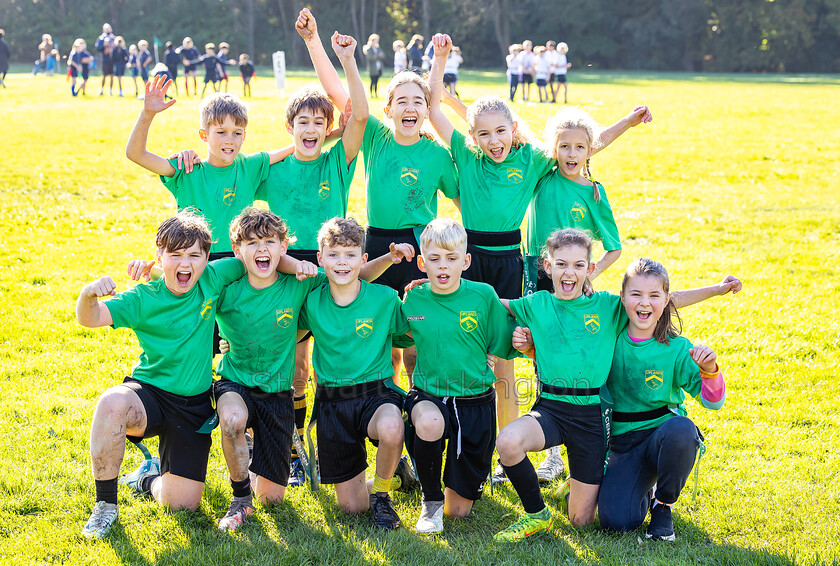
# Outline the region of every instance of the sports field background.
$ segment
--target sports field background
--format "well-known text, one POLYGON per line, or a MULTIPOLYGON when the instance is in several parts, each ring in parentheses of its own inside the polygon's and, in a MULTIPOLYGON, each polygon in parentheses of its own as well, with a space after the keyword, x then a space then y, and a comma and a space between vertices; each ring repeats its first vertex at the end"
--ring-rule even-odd
MULTIPOLYGON (((652 107, 654 123, 637 127, 593 159, 592 170, 609 195, 624 244, 623 256, 595 285, 617 293, 623 268, 641 254, 663 261, 676 289, 715 283, 731 272, 744 280, 744 291, 684 309, 685 335, 715 348, 727 381, 727 403, 718 414, 689 402, 690 415, 706 434, 708 452, 701 465, 699 496, 691 504, 692 477, 675 509, 676 544, 646 543, 643 531, 618 537, 593 528, 573 530, 546 488, 547 501, 558 519, 552 532, 509 548, 492 543, 491 535, 513 521, 522 508, 511 486, 488 490, 468 520, 446 522, 444 536, 428 540, 412 532, 420 509, 419 494, 394 496, 405 528, 389 534, 371 530, 365 517, 348 517, 340 513, 331 490, 289 490, 284 504, 260 511, 235 535, 218 533, 215 524, 226 511, 230 490, 216 431, 203 504, 198 512, 169 512, 120 488, 120 521, 104 541, 87 541, 79 534, 94 501, 89 461, 89 426, 97 395, 127 374, 139 350, 130 330, 84 329, 75 322, 74 302, 83 284, 108 273, 122 290, 130 284, 124 270, 131 258, 151 258, 156 225, 174 211, 174 200, 154 176, 126 160, 123 148, 142 103, 131 98, 98 97, 98 76, 89 81, 87 97, 72 98, 64 77, 33 77, 20 69, 0 92, 0 130, 4 160, 0 175, 0 344, 0 564, 390 564, 674 563, 733 564, 840 563, 840 384, 840 320, 838 316, 840 227, 840 127, 836 101, 840 99, 840 76, 570 73, 570 102, 589 110, 602 125, 611 124, 642 102, 652 107)), ((275 92, 272 79, 259 78, 254 85, 245 152, 279 147, 291 141, 284 128, 284 99, 275 92)), ((198 100, 186 97, 154 120, 148 147, 163 154, 188 147, 206 153, 198 137, 198 100)), ((484 93, 506 94, 503 74, 463 73, 459 89, 467 102, 484 93)), ((557 106, 516 102, 515 110, 537 132, 557 106)), ((350 214, 364 221, 363 169, 360 163, 351 196, 350 214)), ((315 79, 313 72, 292 72, 286 93, 315 79)), ((524 387, 532 381, 528 364, 519 360, 516 373, 524 387)), ((139 452, 129 448, 123 473, 137 465, 139 452)), ((371 111, 381 117, 382 99, 371 101, 371 111)), ((241 81, 232 77, 230 90, 239 93, 241 81)), ((455 214, 447 203, 440 214, 455 214)))

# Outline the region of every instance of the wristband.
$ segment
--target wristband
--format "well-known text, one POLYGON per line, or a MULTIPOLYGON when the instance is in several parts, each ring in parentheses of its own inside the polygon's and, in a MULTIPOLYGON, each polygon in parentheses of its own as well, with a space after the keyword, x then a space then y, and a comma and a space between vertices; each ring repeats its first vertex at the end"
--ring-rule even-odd
POLYGON ((701 367, 700 372, 701 378, 706 379, 711 379, 716 378, 720 375, 720 371, 719 367, 716 362, 715 368, 713 372, 705 372, 701 367))

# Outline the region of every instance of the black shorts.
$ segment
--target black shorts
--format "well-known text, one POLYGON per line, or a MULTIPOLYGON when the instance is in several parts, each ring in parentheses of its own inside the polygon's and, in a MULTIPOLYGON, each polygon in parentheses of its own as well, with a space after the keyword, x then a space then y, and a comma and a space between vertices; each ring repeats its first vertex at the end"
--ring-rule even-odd
POLYGON ((509 83, 511 87, 513 87, 517 86, 520 82, 521 75, 517 74, 510 74, 509 79, 509 83))
POLYGON ((443 80, 444 84, 455 83, 457 83, 457 79, 458 79, 457 75, 453 73, 444 73, 443 80))
MULTIPOLYGON (((481 394, 473 396, 440 398, 413 387, 409 392, 405 402, 406 412, 410 416, 415 405, 422 401, 430 401, 438 407, 444 419, 444 432, 440 442, 441 453, 447 442, 445 464, 443 475, 444 485, 454 491, 463 498, 475 501, 481 498, 484 484, 490 472, 496 437, 496 423, 495 390, 491 388, 481 394)), ((412 426, 407 436, 414 436, 414 430, 412 426)), ((407 438, 407 444, 411 445, 414 438, 407 438)))
POLYGON ((547 84, 547 80, 543 78, 539 78, 541 79, 536 79, 536 85, 539 87, 545 87, 547 84))
POLYGON ((554 74, 553 76, 554 80, 555 80, 560 83, 567 83, 566 74, 554 74))
POLYGON ((204 80, 205 84, 209 83, 213 83, 219 81, 219 79, 215 73, 211 74, 206 74, 204 80))
POLYGON ((140 69, 141 77, 144 82, 148 82, 149 78, 149 72, 148 68, 145 68, 145 67, 140 69))
POLYGON ((286 253, 291 257, 299 261, 309 261, 318 267, 318 257, 317 259, 318 250, 292 249, 288 249, 286 253))
POLYGON ((136 393, 140 399, 146 412, 147 424, 142 437, 127 436, 128 440, 136 444, 143 439, 159 436, 159 451, 161 466, 161 474, 169 473, 203 483, 206 477, 207 466, 211 444, 211 426, 205 426, 215 418, 211 402, 211 390, 195 396, 182 396, 173 394, 148 384, 127 377, 122 384, 136 393), (204 428, 206 432, 198 432, 204 428))
POLYGON ((291 447, 293 442, 292 435, 295 430, 294 409, 291 390, 274 393, 267 393, 259 389, 247 387, 227 379, 223 378, 214 383, 213 394, 217 401, 224 393, 237 393, 247 406, 248 416, 246 428, 252 428, 254 444, 252 460, 249 467, 250 471, 279 485, 287 485, 289 479, 291 447))
POLYGON ((125 65, 121 65, 117 64, 114 69, 114 75, 118 77, 120 77, 124 76, 126 68, 125 65))
POLYGON ((532 84, 533 80, 533 75, 525 73, 524 72, 521 76, 521 82, 524 84, 532 84))
POLYGON ((376 381, 343 388, 319 386, 316 392, 317 405, 317 439, 321 481, 325 484, 337 484, 354 478, 368 467, 365 440, 368 436, 368 426, 374 414, 384 404, 394 404, 401 412, 403 403, 402 397, 394 391, 386 387, 383 381, 376 381))
POLYGON ((78 70, 75 66, 71 67, 71 76, 75 78, 79 76, 80 73, 84 81, 89 78, 89 65, 82 65, 81 74, 78 70))
POLYGON ((576 405, 554 400, 540 398, 534 405, 529 414, 536 419, 542 430, 545 437, 545 449, 562 444, 566 445, 569 462, 570 477, 585 484, 599 485, 603 476, 605 456, 603 426, 599 405, 576 405))
POLYGON ((197 71, 197 69, 195 65, 186 65, 185 68, 185 75, 188 73, 196 73, 197 71))
POLYGON ((399 229, 382 229, 368 226, 366 234, 366 247, 365 251, 368 255, 368 259, 371 260, 390 252, 390 243, 409 243, 415 248, 415 258, 409 262, 404 260, 398 264, 391 266, 379 277, 373 283, 384 285, 396 290, 402 299, 405 293, 405 288, 411 281, 428 278, 426 274, 420 271, 417 265, 417 255, 420 251, 418 243, 413 228, 399 229))
POLYGON ((523 274, 524 264, 520 249, 502 250, 490 250, 477 246, 492 245, 513 245, 518 243, 521 238, 521 234, 518 230, 509 232, 478 232, 467 229, 468 239, 467 251, 471 254, 471 266, 461 274, 465 279, 487 283, 493 286, 500 298, 509 299, 516 299, 522 297, 523 274))
POLYGON ((114 74, 114 63, 112 59, 108 57, 103 57, 102 66, 102 74, 106 76, 114 74))

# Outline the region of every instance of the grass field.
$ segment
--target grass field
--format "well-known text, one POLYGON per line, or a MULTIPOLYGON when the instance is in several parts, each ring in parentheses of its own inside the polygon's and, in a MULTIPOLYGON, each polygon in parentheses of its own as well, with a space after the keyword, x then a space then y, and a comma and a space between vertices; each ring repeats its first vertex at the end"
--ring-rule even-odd
MULTIPOLYGON (((123 290, 129 285, 124 266, 132 258, 151 257, 155 226, 174 211, 174 200, 155 177, 125 160, 124 145, 142 102, 128 98, 98 97, 97 77, 90 82, 87 97, 72 98, 63 77, 35 77, 22 72, 8 77, 0 95, 5 162, 0 175, 2 248, 0 254, 0 562, 4 564, 471 564, 595 563, 618 564, 785 564, 840 563, 840 377, 840 319, 838 315, 840 227, 840 121, 837 116, 840 77, 592 73, 570 73, 570 102, 587 108, 602 124, 610 124, 641 102, 652 107, 654 123, 636 128, 593 160, 593 171, 608 191, 625 246, 623 256, 598 282, 598 288, 617 291, 623 268, 640 254, 659 259, 668 267, 674 289, 715 283, 731 272, 743 280, 745 290, 684 310, 685 334, 716 349, 729 384, 726 406, 716 414, 690 402, 691 415, 707 436, 708 454, 702 461, 698 499, 691 503, 692 479, 675 507, 676 544, 646 543, 643 531, 622 536, 571 527, 552 498, 546 499, 558 518, 552 532, 510 548, 492 544, 490 535, 510 523, 522 507, 510 486, 486 492, 470 519, 446 523, 446 536, 428 540, 412 532, 419 510, 419 494, 394 496, 406 529, 385 534, 371 530, 366 519, 341 515, 331 490, 289 490, 285 504, 259 511, 251 523, 233 536, 219 533, 214 524, 226 510, 230 490, 216 430, 203 504, 198 512, 168 512, 121 489, 119 524, 104 541, 87 541, 79 534, 93 503, 88 431, 97 395, 127 374, 139 350, 130 330, 86 329, 75 323, 74 301, 83 284, 109 273, 123 290)), ((275 93, 272 80, 261 78, 255 82, 245 152, 288 144, 283 122, 284 98, 275 93)), ((149 146, 162 154, 189 147, 199 150, 197 99, 183 99, 154 121, 149 146)), ((502 75, 463 73, 459 89, 467 101, 487 92, 505 94, 502 75)), ((516 103, 516 111, 537 131, 556 106, 516 103)), ((361 165, 351 195, 351 214, 364 219, 364 189, 361 165)), ((314 75, 294 72, 287 91, 314 79, 314 75)), ((517 375, 525 385, 532 378, 527 364, 518 361, 517 375)), ((123 472, 136 466, 140 453, 129 449, 123 472)), ((381 100, 373 100, 371 111, 381 116, 381 100)), ((455 214, 447 203, 440 214, 455 214)))

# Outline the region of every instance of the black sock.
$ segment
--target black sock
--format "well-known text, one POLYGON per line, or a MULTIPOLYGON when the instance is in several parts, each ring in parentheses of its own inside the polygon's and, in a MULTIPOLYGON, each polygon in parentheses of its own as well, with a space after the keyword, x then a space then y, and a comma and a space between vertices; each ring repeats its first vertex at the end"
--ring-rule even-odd
POLYGON ((150 493, 152 484, 160 475, 148 475, 141 480, 139 484, 140 490, 144 493, 150 493))
POLYGON ((117 497, 118 487, 118 478, 115 478, 107 480, 95 480, 96 501, 103 501, 107 503, 116 504, 118 503, 117 497))
POLYGON ((245 497, 251 495, 250 479, 247 478, 243 481, 236 481, 230 478, 230 482, 233 490, 233 497, 245 497))
POLYGON ((539 482, 535 469, 530 461, 526 456, 522 461, 512 466, 503 465, 506 474, 521 500, 526 513, 535 513, 541 511, 545 506, 539 486, 539 482))
MULTIPOLYGON (((307 408, 305 395, 301 395, 293 398, 294 406, 294 416, 296 432, 300 436, 302 436, 305 429, 307 408)), ((291 456, 293 459, 298 457, 296 449, 293 444, 291 456)))
POLYGON ((421 439, 415 435, 413 451, 416 464, 416 471, 420 482, 424 501, 444 501, 444 495, 441 488, 442 452, 442 440, 428 442, 421 439))

